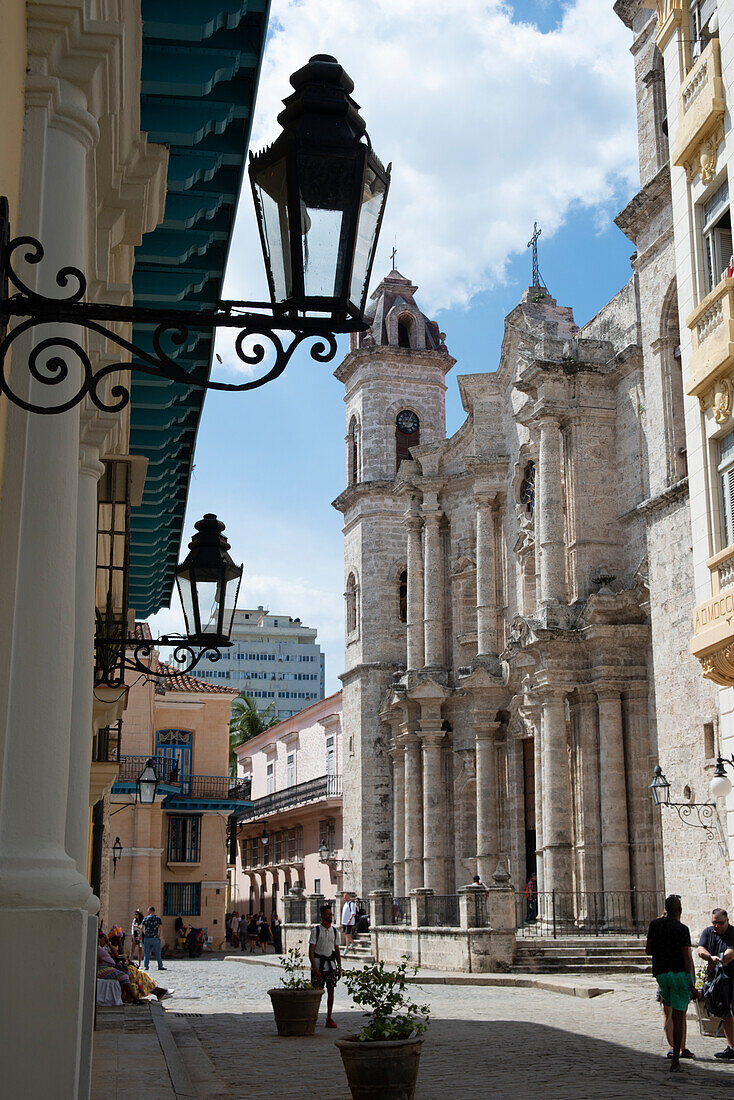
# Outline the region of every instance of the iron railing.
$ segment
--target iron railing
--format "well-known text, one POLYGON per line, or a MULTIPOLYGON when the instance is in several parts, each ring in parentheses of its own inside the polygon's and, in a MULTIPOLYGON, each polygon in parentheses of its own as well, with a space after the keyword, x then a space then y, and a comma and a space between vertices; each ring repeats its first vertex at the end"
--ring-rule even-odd
POLYGON ((650 921, 662 914, 664 906, 664 891, 642 891, 634 889, 630 891, 616 892, 551 891, 539 893, 535 899, 516 893, 516 919, 518 934, 525 936, 553 937, 613 935, 617 934, 640 935, 645 933, 650 921))
POLYGON ((460 923, 459 916, 459 900, 458 895, 426 895, 426 927, 458 927, 460 923))
POLYGON ((342 796, 342 780, 340 775, 327 775, 277 791, 254 800, 251 807, 238 815, 241 822, 269 815, 291 807, 331 797, 342 796))
POLYGON ((152 757, 148 755, 120 755, 120 770, 117 778, 117 782, 136 782, 149 760, 152 761, 159 782, 178 787, 177 796, 190 797, 194 799, 231 800, 249 801, 251 789, 251 779, 234 779, 228 776, 197 775, 181 774, 179 762, 169 757, 152 757))
POLYGON ((405 897, 393 897, 392 902, 392 924, 411 925, 411 913, 410 896, 405 897))
POLYGON ((117 763, 120 759, 120 754, 122 719, 113 724, 96 729, 93 736, 92 763, 117 763))
POLYGON ((304 898, 299 900, 290 901, 290 923, 305 924, 306 920, 306 902, 304 898))

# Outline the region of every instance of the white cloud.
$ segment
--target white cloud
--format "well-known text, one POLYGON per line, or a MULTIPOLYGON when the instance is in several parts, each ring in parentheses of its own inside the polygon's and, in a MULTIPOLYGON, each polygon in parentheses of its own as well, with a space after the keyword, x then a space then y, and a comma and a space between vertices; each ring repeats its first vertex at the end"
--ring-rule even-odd
MULTIPOLYGON (((536 218, 548 238, 560 227, 572 203, 605 208, 625 200, 637 176, 634 94, 629 32, 613 12, 610 0, 577 0, 565 9, 557 28, 545 34, 529 23, 515 21, 508 4, 471 0, 449 7, 441 0, 291 0, 274 0, 251 144, 254 150, 276 137, 280 102, 290 89, 287 77, 314 53, 333 53, 355 81, 355 92, 378 156, 393 163, 393 179, 375 272, 386 272, 394 236, 398 241, 398 267, 421 284, 421 303, 429 310, 466 305, 474 294, 501 281, 509 255, 524 250, 536 218)), ((228 294, 246 297, 267 296, 248 189, 244 194, 229 270, 228 294)))

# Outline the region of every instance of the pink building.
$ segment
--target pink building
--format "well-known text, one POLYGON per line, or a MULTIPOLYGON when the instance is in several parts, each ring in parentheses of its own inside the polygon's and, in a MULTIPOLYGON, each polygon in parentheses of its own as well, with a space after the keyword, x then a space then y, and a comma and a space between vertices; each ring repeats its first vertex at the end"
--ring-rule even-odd
POLYGON ((291 888, 301 886, 309 894, 320 893, 331 900, 350 885, 350 865, 342 850, 342 775, 343 753, 341 717, 342 696, 340 691, 316 703, 243 744, 238 750, 238 778, 252 779, 252 807, 239 813, 237 863, 230 870, 232 881, 232 907, 245 914, 263 909, 268 917, 275 907, 283 917, 282 898, 291 888))

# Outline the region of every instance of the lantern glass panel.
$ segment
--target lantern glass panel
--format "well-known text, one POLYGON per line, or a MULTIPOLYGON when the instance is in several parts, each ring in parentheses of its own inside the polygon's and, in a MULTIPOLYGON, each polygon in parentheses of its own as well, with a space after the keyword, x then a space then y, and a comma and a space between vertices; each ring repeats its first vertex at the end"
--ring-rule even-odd
POLYGON ((366 169, 360 204, 360 208, 350 291, 350 301, 362 311, 362 304, 367 288, 365 284, 368 272, 370 268, 377 239, 377 230, 387 191, 386 183, 368 162, 366 169))
POLYGON ((235 568, 233 573, 228 567, 226 573, 226 584, 224 609, 224 614, 222 626, 222 634, 228 638, 231 638, 234 613, 236 608, 238 595, 241 582, 242 573, 241 569, 235 568))
POLYGON ((301 237, 305 297, 346 298, 349 273, 349 253, 355 193, 355 170, 362 170, 361 157, 358 163, 352 158, 323 155, 302 154, 298 155, 298 177, 300 189, 301 237))
POLYGON ((176 582, 183 610, 187 635, 191 636, 197 633, 196 619, 194 609, 194 590, 192 582, 191 574, 189 570, 182 570, 176 572, 176 582))
POLYGON ((272 276, 275 301, 280 303, 293 295, 290 234, 288 214, 286 159, 261 168, 253 176, 255 191, 262 212, 261 225, 269 266, 272 276))
POLYGON ((222 593, 221 572, 217 570, 218 576, 211 576, 211 571, 205 571, 203 577, 201 572, 197 570, 197 589, 201 626, 201 634, 219 635, 219 618, 222 593))

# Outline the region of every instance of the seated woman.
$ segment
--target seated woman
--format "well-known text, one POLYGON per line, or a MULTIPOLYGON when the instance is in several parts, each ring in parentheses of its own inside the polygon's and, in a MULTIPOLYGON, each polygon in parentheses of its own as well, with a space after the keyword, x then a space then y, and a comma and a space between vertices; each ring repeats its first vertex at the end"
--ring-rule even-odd
POLYGON ((175 940, 175 950, 180 953, 182 953, 185 947, 186 942, 187 928, 181 915, 178 915, 175 920, 174 926, 175 940))
POLYGON ((117 980, 120 984, 120 991, 123 1002, 128 1003, 136 1003, 138 999, 137 992, 133 990, 130 976, 126 967, 123 971, 110 952, 107 936, 100 931, 98 942, 97 978, 105 980, 117 980))
POLYGON ((120 937, 110 935, 108 942, 108 950, 117 964, 125 965, 136 995, 136 1001, 153 994, 161 1001, 171 996, 174 991, 158 986, 154 980, 145 972, 137 967, 124 956, 120 937))

